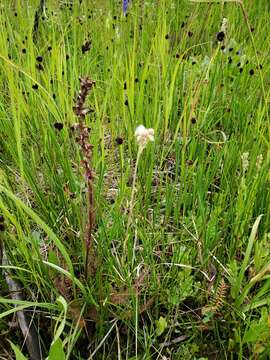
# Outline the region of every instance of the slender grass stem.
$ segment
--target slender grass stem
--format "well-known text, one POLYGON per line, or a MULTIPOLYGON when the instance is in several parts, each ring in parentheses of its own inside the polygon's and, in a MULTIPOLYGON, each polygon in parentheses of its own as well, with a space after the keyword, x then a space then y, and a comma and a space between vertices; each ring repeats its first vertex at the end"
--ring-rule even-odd
POLYGON ((130 236, 129 231, 132 222, 133 216, 133 212, 135 200, 136 188, 136 184, 138 167, 139 161, 144 148, 145 147, 139 146, 133 175, 132 188, 130 201, 128 211, 128 217, 126 230, 126 234, 123 246, 123 258, 122 260, 126 259, 127 255, 128 248, 127 247, 129 236, 130 236))

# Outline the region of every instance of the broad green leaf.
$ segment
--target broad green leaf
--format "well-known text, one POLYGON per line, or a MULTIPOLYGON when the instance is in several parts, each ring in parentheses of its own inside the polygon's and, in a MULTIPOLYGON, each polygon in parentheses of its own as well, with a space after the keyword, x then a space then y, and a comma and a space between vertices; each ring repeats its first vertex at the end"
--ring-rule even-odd
POLYGON ((54 341, 50 348, 48 360, 65 360, 65 354, 63 350, 63 346, 62 342, 59 337, 56 341, 54 341))
MULTIPOLYGON (((64 315, 62 320, 61 320, 60 324, 57 329, 55 333, 54 340, 55 343, 60 337, 63 331, 66 324, 67 305, 67 303, 65 299, 61 296, 60 295, 56 301, 56 302, 61 304, 63 308, 64 315)), ((59 318, 61 317, 63 316, 59 316, 59 318)))

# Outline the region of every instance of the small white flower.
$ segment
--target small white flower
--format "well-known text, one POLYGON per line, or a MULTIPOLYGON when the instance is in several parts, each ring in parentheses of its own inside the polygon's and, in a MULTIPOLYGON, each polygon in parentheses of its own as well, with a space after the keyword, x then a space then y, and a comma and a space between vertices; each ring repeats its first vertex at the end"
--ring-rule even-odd
POLYGON ((144 148, 150 140, 152 143, 154 140, 154 129, 150 128, 148 129, 143 126, 144 125, 140 125, 136 128, 135 132, 135 136, 138 143, 140 147, 144 148))
POLYGON ((228 25, 228 20, 227 18, 223 18, 221 28, 220 30, 222 33, 223 31, 225 35, 227 33, 228 25))

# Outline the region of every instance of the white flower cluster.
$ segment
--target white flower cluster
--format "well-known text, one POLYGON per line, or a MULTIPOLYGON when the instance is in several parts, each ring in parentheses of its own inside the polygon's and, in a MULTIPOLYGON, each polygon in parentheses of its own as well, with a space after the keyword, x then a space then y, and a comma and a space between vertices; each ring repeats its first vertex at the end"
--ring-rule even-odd
POLYGON ((223 18, 221 27, 220 31, 224 33, 225 34, 227 34, 228 26, 228 20, 227 18, 223 18))
POLYGON ((143 149, 147 144, 149 141, 153 142, 154 140, 154 129, 150 128, 148 129, 143 126, 144 125, 140 125, 136 128, 135 132, 135 136, 139 146, 140 147, 143 149))

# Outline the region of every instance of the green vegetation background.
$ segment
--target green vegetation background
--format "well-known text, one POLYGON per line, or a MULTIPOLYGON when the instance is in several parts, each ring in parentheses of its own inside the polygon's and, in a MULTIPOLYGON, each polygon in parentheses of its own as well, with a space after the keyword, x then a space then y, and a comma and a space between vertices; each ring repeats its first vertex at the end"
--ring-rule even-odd
POLYGON ((14 358, 9 339, 21 360, 19 349, 28 356, 23 337, 13 315, 22 309, 33 321, 44 357, 51 359, 267 359, 270 352, 269 309, 270 200, 269 195, 269 45, 270 41, 269 4, 268 0, 203 3, 175 0, 133 1, 126 16, 121 15, 121 4, 115 1, 47 2, 45 11, 40 13, 38 28, 32 32, 38 1, 2 1, 0 11, 0 174, 1 252, 4 257, 1 276, 0 352, 5 359, 14 358), (94 187, 96 221, 89 265, 90 277, 84 278, 85 232, 87 220, 87 190, 81 164, 81 154, 71 126, 78 121, 73 112, 74 101, 79 90, 79 77, 87 75, 97 83, 86 102, 91 110, 85 121, 90 130, 89 141, 93 146, 91 165, 95 172, 94 187), (148 144, 139 161, 131 226, 127 227, 134 169, 138 148, 133 132, 140 123, 155 130, 155 143, 148 144), (21 287, 21 300, 14 300, 6 283, 6 273, 21 287), (224 17, 229 23, 223 41, 216 40, 224 17), (127 250, 123 245, 127 238, 127 250))

